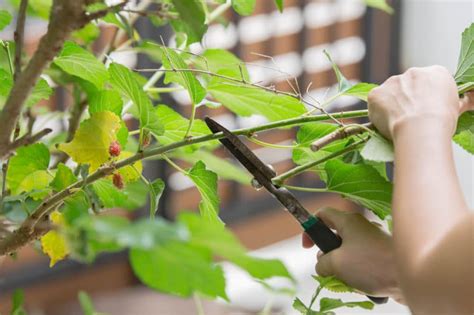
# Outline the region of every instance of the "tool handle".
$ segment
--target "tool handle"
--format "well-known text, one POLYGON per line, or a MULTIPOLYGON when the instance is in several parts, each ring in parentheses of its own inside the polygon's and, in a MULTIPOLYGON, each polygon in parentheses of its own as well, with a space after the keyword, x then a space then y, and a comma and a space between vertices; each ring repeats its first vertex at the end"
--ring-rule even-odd
MULTIPOLYGON (((302 224, 303 227, 307 235, 311 238, 315 245, 321 249, 325 254, 341 246, 343 240, 329 228, 324 224, 324 222, 316 217, 312 216, 312 217, 302 224)), ((388 297, 379 297, 367 296, 370 300, 377 304, 383 304, 388 301, 388 297)))

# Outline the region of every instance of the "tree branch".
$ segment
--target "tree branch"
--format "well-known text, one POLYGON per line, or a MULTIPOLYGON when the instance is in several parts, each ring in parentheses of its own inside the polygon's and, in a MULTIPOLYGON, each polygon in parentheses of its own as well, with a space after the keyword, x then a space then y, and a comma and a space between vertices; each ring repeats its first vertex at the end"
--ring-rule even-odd
POLYGON ((50 14, 50 20, 47 32, 41 39, 38 48, 23 72, 20 73, 11 90, 0 116, 0 159, 4 157, 10 153, 9 149, 12 135, 27 98, 40 77, 44 69, 49 66, 54 57, 58 54, 67 38, 73 31, 82 27, 91 20, 85 13, 85 6, 95 1, 93 0, 77 0, 73 1, 65 0, 54 0, 50 14))
POLYGON ((24 32, 26 15, 26 11, 28 4, 28 0, 22 0, 20 4, 18 17, 17 22, 16 29, 14 33, 15 49, 15 56, 14 63, 15 61, 14 81, 16 81, 18 77, 21 72, 21 58, 24 40, 24 32))
POLYGON ((310 147, 312 151, 317 151, 328 145, 333 142, 342 139, 347 138, 351 136, 367 132, 368 129, 375 129, 372 123, 365 123, 367 124, 356 125, 343 127, 332 132, 318 139, 312 143, 310 147))
POLYGON ((275 185, 282 185, 287 178, 293 177, 308 170, 331 159, 352 151, 356 149, 361 144, 366 142, 369 138, 365 138, 348 146, 341 150, 332 153, 322 158, 296 167, 280 175, 273 178, 272 180, 275 185))
MULTIPOLYGON (((190 145, 219 139, 223 137, 223 133, 217 133, 198 137, 193 137, 164 146, 153 147, 137 153, 129 158, 119 161, 112 165, 106 165, 100 168, 86 178, 73 184, 61 191, 45 199, 22 224, 19 228, 9 235, 4 239, 0 241, 0 256, 13 252, 47 232, 44 228, 41 230, 36 229, 36 224, 46 219, 45 217, 50 213, 67 198, 74 194, 78 189, 99 179, 109 175, 116 170, 132 164, 140 160, 161 155, 172 150, 190 145)), ((232 132, 237 135, 244 135, 249 137, 258 132, 283 127, 318 121, 323 121, 331 119, 327 114, 293 118, 270 123, 255 127, 235 130, 232 132)), ((365 117, 369 114, 367 110, 359 110, 340 113, 334 113, 333 116, 340 119, 349 118, 365 117)))

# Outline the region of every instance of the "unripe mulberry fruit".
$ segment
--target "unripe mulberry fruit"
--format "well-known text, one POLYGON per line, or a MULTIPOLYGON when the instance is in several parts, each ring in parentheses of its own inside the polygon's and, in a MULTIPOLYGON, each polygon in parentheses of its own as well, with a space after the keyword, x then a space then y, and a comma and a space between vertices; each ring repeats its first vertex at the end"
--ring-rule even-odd
POLYGON ((112 180, 115 187, 119 189, 123 189, 124 186, 123 179, 120 173, 114 173, 113 176, 112 180))
POLYGON ((111 143, 109 147, 109 152, 110 156, 115 157, 119 156, 121 152, 121 148, 120 144, 116 141, 115 141, 111 143))

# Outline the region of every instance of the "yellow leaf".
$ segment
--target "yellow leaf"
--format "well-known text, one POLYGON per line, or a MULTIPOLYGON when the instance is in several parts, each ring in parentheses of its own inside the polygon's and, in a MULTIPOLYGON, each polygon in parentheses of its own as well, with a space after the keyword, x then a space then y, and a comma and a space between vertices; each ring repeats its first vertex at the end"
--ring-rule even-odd
MULTIPOLYGON (((126 183, 134 181, 140 178, 143 168, 141 161, 137 161, 131 165, 123 167, 124 168, 119 169, 119 172, 122 176, 124 183, 126 183)), ((122 151, 119 157, 119 160, 125 159, 130 157, 134 155, 132 152, 122 151)))
MULTIPOLYGON (((58 261, 62 260, 69 254, 69 250, 65 239, 61 233, 56 230, 52 230, 45 234, 41 239, 41 244, 43 252, 50 257, 50 267, 53 267, 58 261)), ((59 227, 64 226, 64 219, 62 214, 56 211, 51 214, 50 219, 52 223, 59 227)))
POLYGON ((116 140, 116 133, 121 126, 119 117, 111 112, 105 111, 101 112, 95 113, 88 119, 82 122, 72 141, 68 143, 61 144, 57 147, 66 153, 77 163, 86 164, 90 164, 90 171, 94 171, 109 159, 109 152, 108 152, 111 142, 116 140))

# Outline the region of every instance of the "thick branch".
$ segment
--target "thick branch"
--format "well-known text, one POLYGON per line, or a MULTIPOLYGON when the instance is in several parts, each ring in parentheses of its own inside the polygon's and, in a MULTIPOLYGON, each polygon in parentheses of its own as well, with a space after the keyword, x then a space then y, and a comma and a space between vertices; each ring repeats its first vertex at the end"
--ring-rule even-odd
POLYGON ((21 72, 21 57, 24 41, 24 32, 26 15, 26 11, 28 4, 28 0, 22 0, 20 4, 18 17, 17 22, 16 29, 14 33, 15 49, 15 61, 14 81, 16 81, 18 77, 21 72))
POLYGON ((50 15, 51 16, 47 32, 41 39, 37 50, 24 70, 18 77, 10 92, 0 116, 0 159, 9 154, 8 150, 12 135, 27 98, 40 77, 44 69, 47 67, 62 48, 64 42, 73 31, 80 28, 90 21, 84 10, 86 4, 93 2, 89 0, 77 0, 73 1, 65 0, 54 0, 50 15))
MULTIPOLYGON (((139 152, 128 158, 120 161, 113 165, 107 165, 102 167, 84 179, 73 184, 61 191, 44 200, 42 204, 28 217, 18 229, 0 242, 0 256, 13 252, 37 238, 47 231, 43 230, 39 232, 36 228, 36 224, 41 221, 68 197, 72 195, 80 188, 110 174, 116 170, 132 164, 143 159, 160 155, 178 148, 194 144, 218 139, 223 137, 223 133, 218 133, 197 137, 193 137, 164 146, 155 147, 139 152)), ((325 114, 321 115, 299 117, 275 122, 255 127, 235 130, 233 133, 239 135, 252 136, 254 133, 282 127, 298 125, 304 123, 328 120, 332 118, 325 114)), ((333 116, 340 119, 347 118, 365 117, 369 114, 367 110, 359 110, 340 113, 334 113, 333 116)))
POLYGON ((358 125, 343 127, 332 132, 318 139, 311 144, 311 151, 317 151, 328 145, 333 142, 342 139, 347 138, 351 136, 367 132, 368 129, 373 129, 375 128, 372 123, 365 123, 367 124, 358 125))

